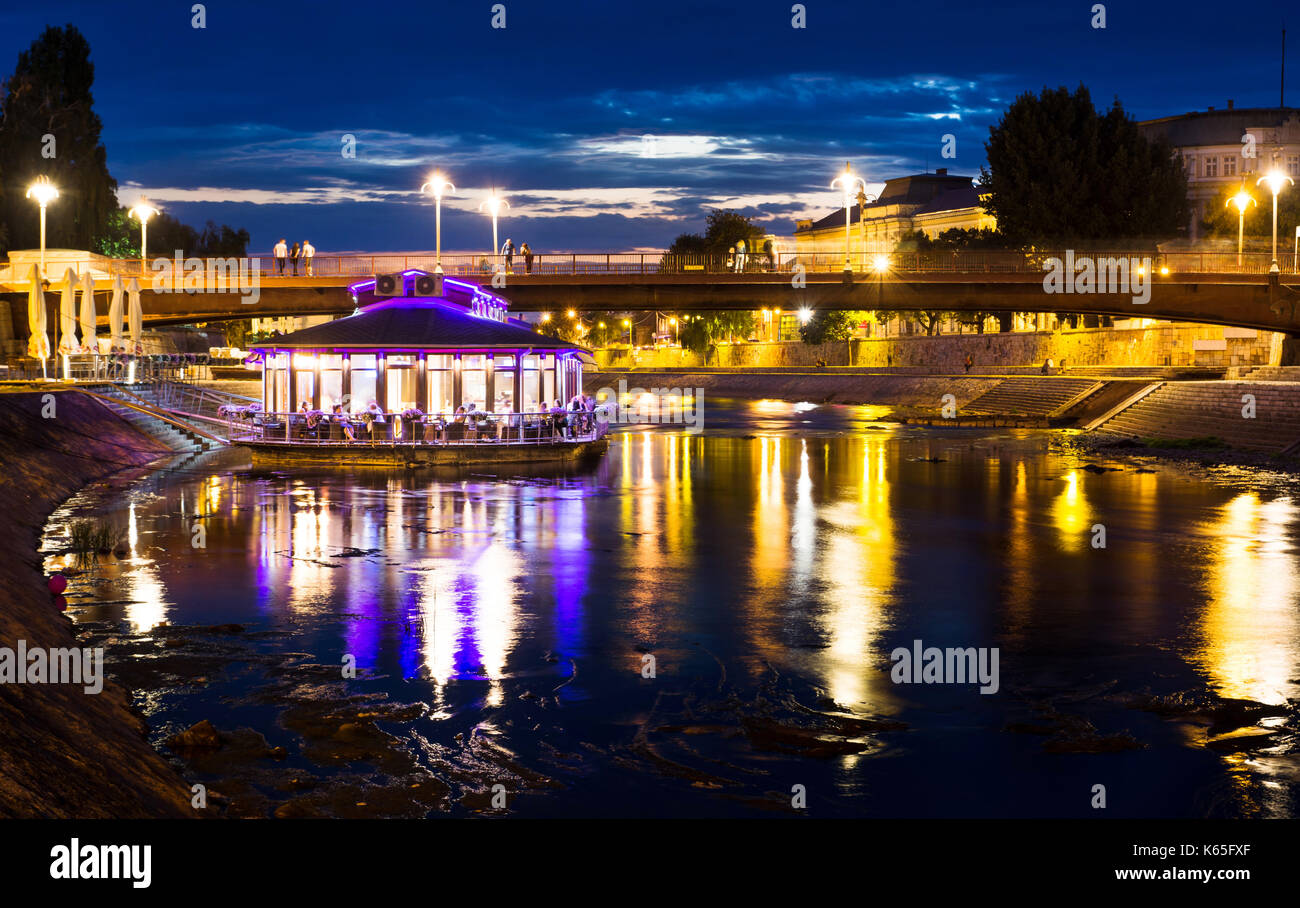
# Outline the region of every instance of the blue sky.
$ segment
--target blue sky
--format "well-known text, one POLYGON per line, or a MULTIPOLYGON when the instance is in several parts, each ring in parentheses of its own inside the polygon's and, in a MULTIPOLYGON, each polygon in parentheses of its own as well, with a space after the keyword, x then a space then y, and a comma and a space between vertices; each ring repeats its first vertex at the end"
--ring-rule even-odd
MULTIPOLYGON (((485 251, 491 244, 490 222, 477 205, 494 185, 510 200, 501 233, 540 251, 659 248, 683 231, 700 231, 709 207, 737 208, 785 236, 796 218, 824 215, 838 206, 828 184, 847 159, 872 182, 946 165, 954 173, 977 175, 988 128, 1017 94, 1047 86, 1086 84, 1102 106, 1116 94, 1138 119, 1225 105, 1276 105, 1283 3, 1267 0, 1239 14, 1220 3, 1108 2, 1105 30, 1091 28, 1092 1, 876 3, 805 0, 807 29, 792 29, 790 0, 661 2, 505 0, 506 29, 491 28, 493 2, 258 3, 216 0, 206 4, 206 29, 191 28, 190 3, 48 3, 0 12, 0 73, 11 73, 17 55, 49 24, 74 23, 87 35, 96 67, 95 100, 111 169, 128 204, 142 193, 196 226, 209 219, 249 228, 256 253, 283 237, 311 240, 320 253, 349 250, 419 250, 433 247, 433 209, 417 190, 435 166, 447 171, 459 192, 444 200, 443 249, 485 251), (945 133, 957 138, 957 158, 939 158, 945 133), (340 154, 345 133, 357 137, 355 159, 340 154)), ((1300 33, 1290 35, 1289 102, 1300 105, 1300 33)))

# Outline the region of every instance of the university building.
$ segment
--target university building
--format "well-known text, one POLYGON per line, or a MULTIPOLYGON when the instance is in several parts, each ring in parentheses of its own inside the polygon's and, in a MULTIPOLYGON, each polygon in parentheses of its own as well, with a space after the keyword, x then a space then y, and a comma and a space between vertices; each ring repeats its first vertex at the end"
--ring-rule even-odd
POLYGON ((1190 218, 1188 237, 1192 240, 1200 239, 1200 226, 1209 205, 1216 204, 1225 187, 1239 187, 1244 179, 1249 190, 1264 204, 1267 193, 1262 187, 1256 191, 1254 184, 1259 176, 1276 166, 1300 182, 1300 108, 1237 108, 1230 99, 1225 109, 1192 112, 1140 122, 1137 126, 1148 139, 1165 138, 1181 158, 1187 175, 1190 218))

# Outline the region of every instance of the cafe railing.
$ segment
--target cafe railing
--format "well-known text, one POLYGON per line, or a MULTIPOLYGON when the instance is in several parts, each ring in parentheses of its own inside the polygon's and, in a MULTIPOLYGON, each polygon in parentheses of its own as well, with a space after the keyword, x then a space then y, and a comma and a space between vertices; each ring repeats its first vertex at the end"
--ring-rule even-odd
POLYGON ((609 423, 601 411, 546 411, 511 413, 485 413, 482 418, 419 415, 384 414, 383 418, 368 419, 365 414, 345 414, 341 416, 316 411, 292 412, 263 411, 256 406, 227 405, 220 409, 232 441, 270 442, 316 446, 390 446, 473 445, 487 443, 519 445, 548 445, 596 440, 603 435, 609 423))

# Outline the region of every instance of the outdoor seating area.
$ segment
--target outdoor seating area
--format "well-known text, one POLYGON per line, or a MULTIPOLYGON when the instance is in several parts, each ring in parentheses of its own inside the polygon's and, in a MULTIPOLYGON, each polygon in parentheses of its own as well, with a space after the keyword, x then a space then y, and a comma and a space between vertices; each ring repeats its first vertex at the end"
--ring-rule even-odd
POLYGON ((228 420, 228 436, 235 442, 301 444, 317 446, 382 445, 392 446, 505 444, 516 445, 563 444, 595 440, 603 435, 609 420, 604 412, 587 409, 575 410, 556 409, 529 413, 493 413, 476 411, 472 414, 446 415, 329 414, 313 410, 294 412, 265 412, 257 404, 244 407, 226 408, 222 414, 228 420))

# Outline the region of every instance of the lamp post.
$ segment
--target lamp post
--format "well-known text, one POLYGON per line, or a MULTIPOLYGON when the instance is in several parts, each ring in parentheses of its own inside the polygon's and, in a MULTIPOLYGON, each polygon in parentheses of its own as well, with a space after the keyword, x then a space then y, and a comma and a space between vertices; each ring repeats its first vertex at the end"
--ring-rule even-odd
POLYGON ((479 210, 483 211, 486 205, 492 219, 493 243, 491 255, 494 256, 500 253, 500 247, 498 243, 498 215, 502 206, 510 207, 508 201, 497 193, 494 187, 491 194, 479 205, 479 210))
POLYGON ((844 172, 832 181, 830 188, 834 189, 839 183, 843 191, 843 200, 845 212, 845 251, 844 272, 852 272, 852 267, 850 253, 850 231, 851 209, 852 202, 859 191, 865 192, 866 182, 860 177, 852 173, 850 164, 846 161, 846 167, 844 172))
POLYGON ((35 199, 39 205, 40 211, 40 262, 41 274, 45 276, 46 270, 45 252, 46 246, 46 209, 49 202, 58 198, 59 194, 57 189, 46 176, 41 176, 27 190, 26 197, 35 199))
POLYGON ((670 325, 674 328, 674 339, 675 345, 680 346, 679 324, 677 318, 674 317, 669 320, 670 325))
POLYGON ((1235 206, 1239 213, 1239 230, 1237 264, 1241 268, 1243 261, 1244 217, 1245 210, 1252 204, 1258 203, 1244 188, 1244 179, 1240 191, 1225 202, 1225 208, 1229 205, 1235 206))
POLYGON ((1257 179, 1257 184, 1266 183, 1272 194, 1273 200, 1272 258, 1269 274, 1275 274, 1280 272, 1277 259, 1277 234, 1278 196, 1287 183, 1294 184, 1295 180, 1275 167, 1267 174, 1257 179))
POLYGON ((448 190, 455 192, 455 186, 448 181, 441 171, 435 171, 427 182, 422 185, 420 190, 422 194, 427 191, 434 196, 436 205, 436 264, 435 273, 440 275, 444 272, 441 263, 441 203, 444 192, 448 190))
POLYGON ((628 338, 627 341, 629 347, 631 347, 631 342, 632 338, 631 331, 631 323, 629 319, 624 319, 623 324, 627 331, 628 338))
POLYGON ((129 213, 137 218, 141 225, 141 262, 142 272, 146 270, 147 254, 147 220, 158 212, 148 201, 146 197, 142 196, 134 207, 130 209, 129 213))

